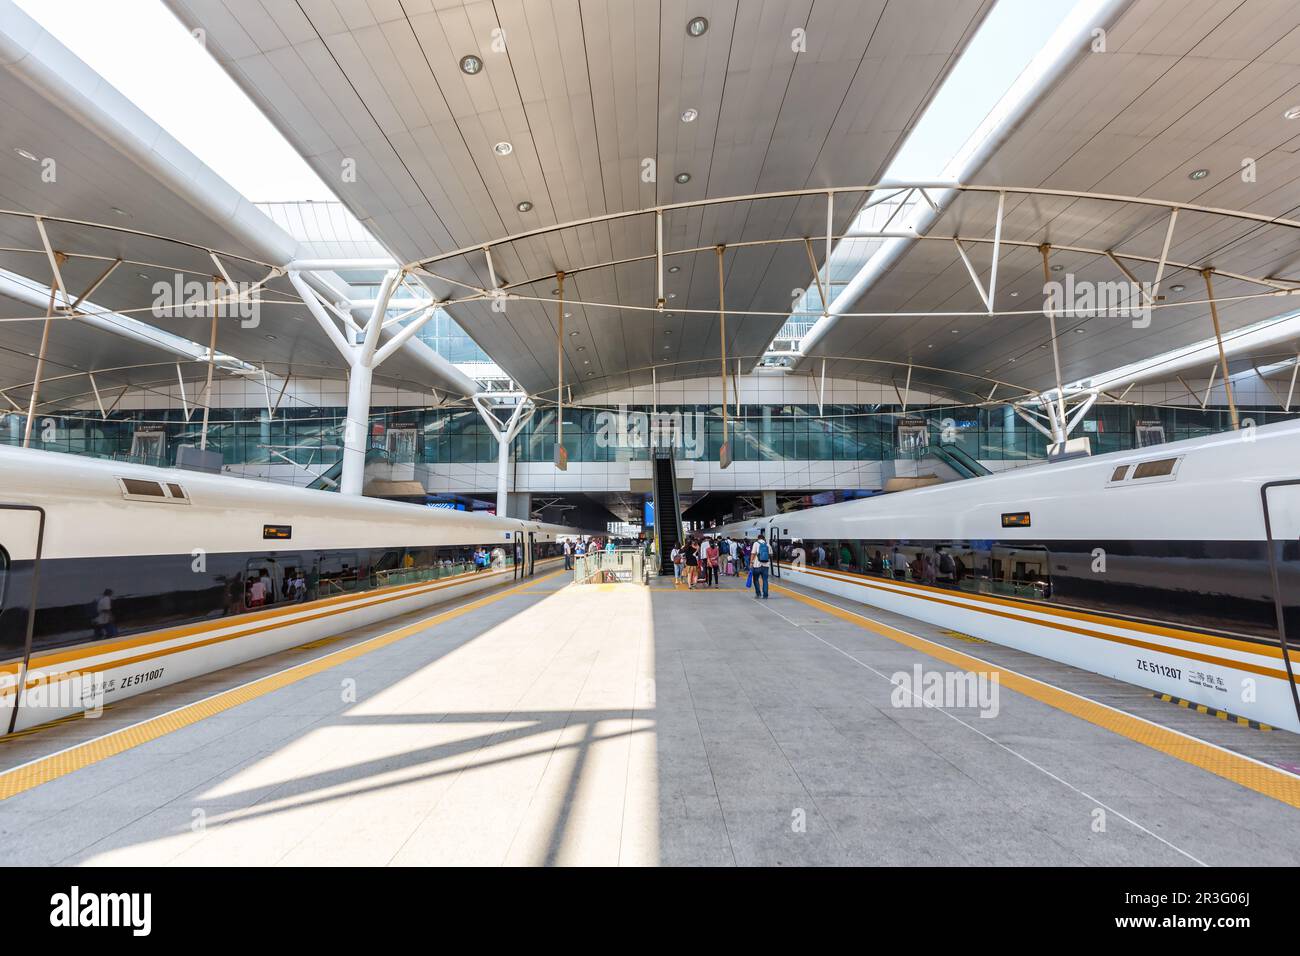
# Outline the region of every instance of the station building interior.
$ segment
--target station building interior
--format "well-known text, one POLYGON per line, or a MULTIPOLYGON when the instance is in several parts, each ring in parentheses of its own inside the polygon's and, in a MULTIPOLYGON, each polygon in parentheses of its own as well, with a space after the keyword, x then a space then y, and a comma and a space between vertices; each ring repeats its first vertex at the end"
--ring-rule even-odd
MULTIPOLYGON (((1290 812, 1300 805, 1299 709, 1285 636, 1265 638, 1278 709, 1260 713, 1183 675, 1156 653, 1145 676, 999 637, 906 610, 809 586, 797 572, 880 577, 896 541, 997 542, 975 524, 982 488, 1013 488, 1001 515, 1088 554, 1084 531, 1052 533, 1045 513, 1082 528, 1098 502, 1069 480, 1091 465, 1220 449, 1175 459, 1184 483, 1229 464, 1237 447, 1279 455, 1300 398, 1300 7, 1285 0, 301 0, 132 0, 116 10, 77 0, 0 0, 0 452, 31 453, 48 474, 82 466, 158 475, 238 487, 254 524, 287 529, 282 501, 397 501, 417 515, 523 522, 552 544, 502 580, 528 590, 436 630, 384 692, 396 710, 453 712, 443 723, 379 726, 373 767, 352 721, 384 719, 375 697, 344 704, 325 727, 258 728, 259 746, 114 828, 81 821, 61 844, 23 847, 30 862, 695 863, 756 865, 1295 862, 1290 812), (960 719, 949 745, 942 720, 880 704, 915 659, 969 671, 982 661, 1061 696, 1003 677, 999 720, 960 719), (681 588, 671 554, 691 538, 738 542, 713 597, 681 588), (586 591, 569 566, 577 543, 640 553, 638 588, 614 572, 586 591), (388 799, 410 831, 371 854, 344 836, 356 807, 384 814, 388 799), (1259 771, 1254 775, 1155 748, 1124 721, 1148 721, 1259 771), (772 547, 772 613, 728 566, 755 563, 759 527, 772 547), (788 532, 786 520, 824 506, 854 510, 830 531, 788 532), (208 800, 221 823, 198 839, 166 815, 208 800), (455 712, 479 709, 490 725, 449 737, 455 712), (549 754, 517 794, 493 762, 529 768, 549 754), (1013 770, 980 750, 996 737, 1023 757, 1013 770), (870 531, 874 506, 901 509, 897 531, 870 531), (487 794, 499 795, 477 840, 463 834, 487 794), (1035 775, 1020 805, 994 777, 1035 775), (295 771, 268 768, 295 745, 310 751, 295 771), (1093 802, 1113 809, 1109 833, 1089 829, 1093 802), (918 530, 937 509, 952 509, 951 531, 918 530), (890 786, 923 793, 880 815, 890 786), (311 733, 355 735, 317 755, 311 733), (1077 703, 1096 696, 1122 716, 1099 718, 1077 703)), ((78 801, 41 801, 55 787, 88 800, 117 784, 94 774, 131 753, 4 789, 15 769, 198 699, 183 680, 110 706, 103 721, 26 731, 16 704, 0 802, 53 829, 78 801)), ((1219 570, 1249 577, 1272 636, 1289 576, 1261 560, 1219 570)), ((232 686, 327 651, 284 647, 201 678, 232 686)), ((1071 601, 1065 556, 1053 595, 1021 558, 999 600, 1071 601)), ((1157 537, 1196 540, 1212 491, 1167 518, 1142 507, 1157 537)), ((1221 554, 1210 542, 1179 565, 1190 604, 1214 604, 1202 558, 1221 554)), ((1201 626, 1127 595, 1123 619, 1135 628, 1201 626)), ((1274 544, 1283 516, 1268 527, 1252 511, 1235 538, 1274 544)), ((1212 477, 1251 485, 1287 475, 1281 464, 1212 477)), ((1217 618, 1205 626, 1221 646, 1257 632, 1217 618)), ((360 646, 396 623, 373 620, 329 648, 360 646)))

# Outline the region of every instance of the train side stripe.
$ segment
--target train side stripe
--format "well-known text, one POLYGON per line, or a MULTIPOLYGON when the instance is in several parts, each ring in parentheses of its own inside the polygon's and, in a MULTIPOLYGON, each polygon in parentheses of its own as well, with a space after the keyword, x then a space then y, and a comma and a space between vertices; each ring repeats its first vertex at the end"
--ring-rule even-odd
MULTIPOLYGON (((922 600, 955 608, 1051 628, 1055 630, 1148 650, 1162 652, 1192 660, 1234 668, 1285 681, 1288 677, 1285 671, 1245 661, 1217 657, 1178 647, 1082 628, 1066 623, 1052 611, 1036 607, 1026 608, 1044 616, 1047 620, 981 607, 976 603, 943 599, 923 592, 920 586, 889 587, 804 568, 790 568, 790 570, 904 597, 922 600)), ((1247 652, 1269 657, 1274 650, 1280 660, 1281 650, 1261 645, 1258 649, 1247 652)), ((1109 626, 1124 627, 1126 622, 1116 620, 1109 626)), ((956 596, 967 598, 965 593, 958 592, 956 596)), ((1300 683, 1300 671, 1294 679, 1300 683)), ((1179 639, 1194 640, 1190 636, 1184 639, 1180 633, 1179 639)), ((939 593, 954 595, 940 589, 939 593)), ((1027 607, 1024 605, 1010 605, 1014 607, 1027 607)))
MULTIPOLYGON (((311 660, 105 735, 15 767, 0 774, 0 801, 4 800, 124 752, 347 662, 520 592, 537 581, 530 581, 442 612, 311 660)), ((563 571, 552 571, 544 577, 559 576, 563 571)))
POLYGON ((1128 713, 885 624, 835 604, 801 594, 784 587, 774 586, 775 590, 798 601, 963 670, 997 672, 1001 685, 1054 708, 1247 788, 1300 809, 1300 778, 1287 772, 1128 713))

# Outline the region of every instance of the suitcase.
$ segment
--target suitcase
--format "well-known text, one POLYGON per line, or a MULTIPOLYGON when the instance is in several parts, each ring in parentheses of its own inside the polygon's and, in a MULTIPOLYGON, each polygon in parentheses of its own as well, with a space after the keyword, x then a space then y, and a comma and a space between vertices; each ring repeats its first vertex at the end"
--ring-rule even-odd
POLYGON ((729 576, 735 576, 735 569, 734 562, 728 561, 726 564, 726 574, 729 576))

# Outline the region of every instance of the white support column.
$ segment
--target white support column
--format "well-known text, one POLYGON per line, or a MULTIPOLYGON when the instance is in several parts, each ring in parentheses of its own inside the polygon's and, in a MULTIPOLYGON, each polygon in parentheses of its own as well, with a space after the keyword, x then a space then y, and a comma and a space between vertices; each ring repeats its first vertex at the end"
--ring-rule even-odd
POLYGON ((296 271, 289 271, 289 278, 306 305, 348 364, 348 398, 343 437, 343 460, 339 486, 342 494, 359 495, 363 493, 366 449, 368 445, 370 400, 374 369, 393 351, 386 349, 377 355, 381 330, 389 301, 402 276, 401 271, 390 271, 385 276, 361 342, 349 341, 325 312, 321 302, 296 271))
POLYGON ((368 418, 373 369, 357 361, 350 369, 348 380, 348 398, 343 437, 343 465, 340 477, 340 491, 344 494, 360 495, 364 487, 364 469, 369 427, 368 418))
POLYGON ((513 441, 532 415, 535 405, 531 398, 522 397, 513 410, 509 419, 503 424, 494 412, 486 396, 476 395, 471 398, 486 424, 498 442, 498 468, 496 513, 500 517, 506 517, 508 504, 510 448, 513 441))

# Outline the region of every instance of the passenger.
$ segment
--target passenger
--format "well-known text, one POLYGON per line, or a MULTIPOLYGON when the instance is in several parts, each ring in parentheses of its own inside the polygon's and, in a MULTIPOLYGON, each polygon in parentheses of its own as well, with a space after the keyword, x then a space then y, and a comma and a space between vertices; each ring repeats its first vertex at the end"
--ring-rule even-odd
POLYGON ((897 580, 902 580, 906 578, 908 565, 905 556, 897 545, 892 550, 891 561, 893 577, 897 580))
POLYGON ((937 581, 941 584, 948 587, 954 587, 956 583, 956 565, 951 554, 941 548, 936 548, 937 581))
POLYGON ((96 612, 92 620, 94 639, 110 638, 117 635, 117 630, 113 608, 113 589, 105 589, 96 602, 96 612))
POLYGON ((693 542, 688 538, 683 547, 683 564, 688 590, 694 589, 698 576, 698 551, 693 542))
POLYGON ((294 601, 301 602, 306 600, 307 588, 305 576, 303 570, 300 568, 295 570, 294 576, 292 582, 292 595, 294 601))
POLYGON ((564 566, 564 570, 573 570, 573 549, 572 542, 566 539, 563 544, 564 566))
POLYGON ((680 586, 683 573, 683 554, 682 549, 675 544, 670 553, 670 560, 673 566, 674 580, 674 586, 680 586))
POLYGON ((839 560, 841 568, 848 569, 855 566, 852 550, 846 542, 841 544, 839 560))
POLYGON ((616 545, 614 539, 609 539, 606 544, 605 549, 606 553, 611 555, 615 553, 616 549, 616 545))
POLYGON ((719 576, 721 556, 717 541, 716 540, 710 543, 707 555, 707 562, 705 566, 706 571, 710 585, 715 588, 720 587, 720 576, 719 576))
POLYGON ((768 599, 768 576, 770 561, 770 550, 765 538, 765 534, 761 529, 750 553, 750 562, 756 599, 768 599))
POLYGON ((264 582, 260 574, 253 574, 250 579, 247 588, 247 605, 251 608, 261 607, 265 602, 265 587, 264 582))

